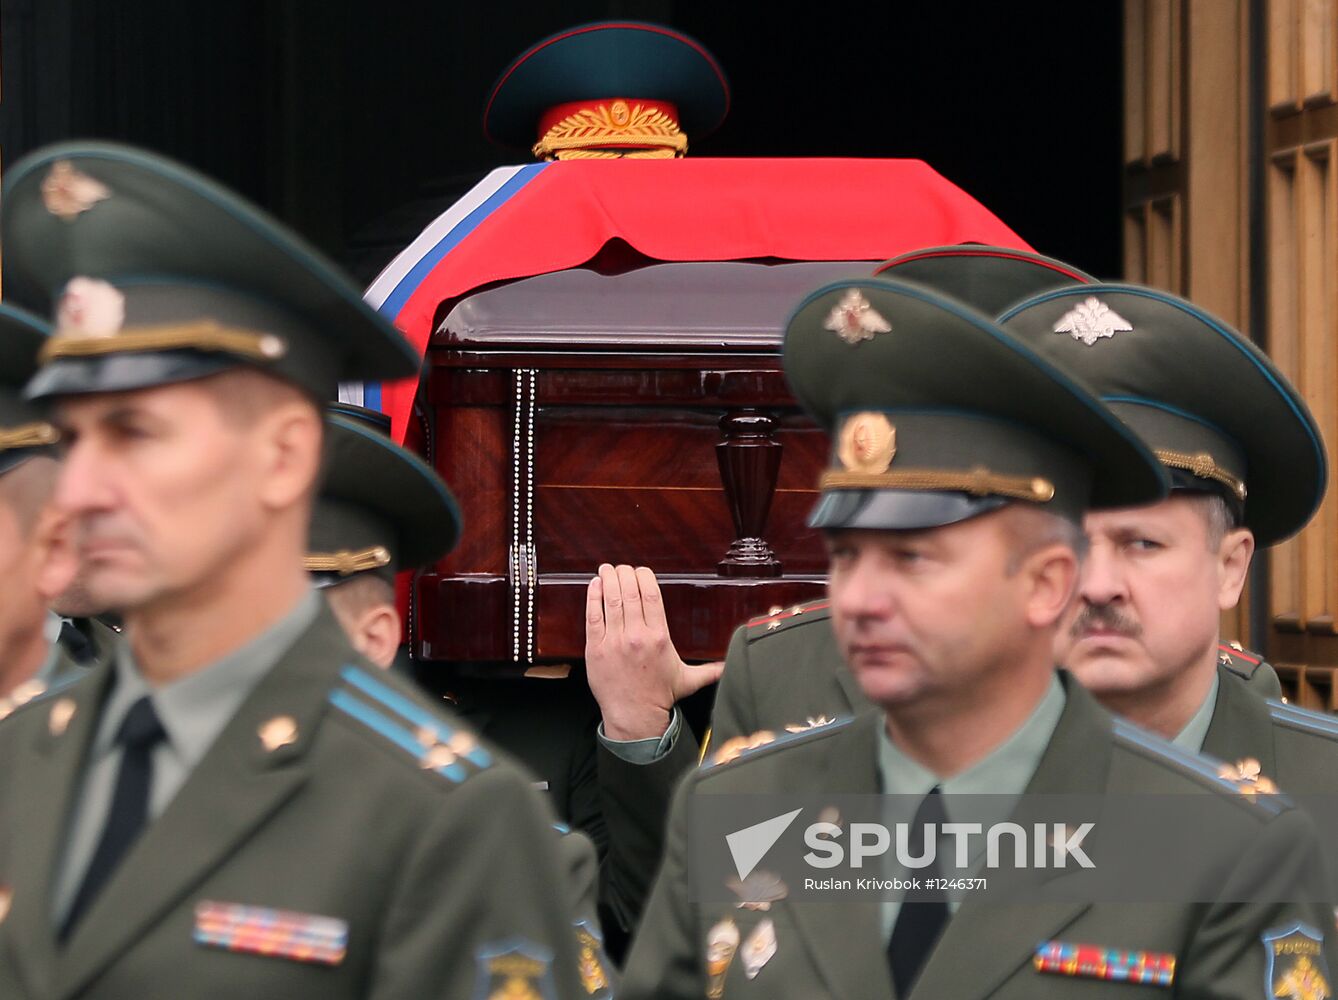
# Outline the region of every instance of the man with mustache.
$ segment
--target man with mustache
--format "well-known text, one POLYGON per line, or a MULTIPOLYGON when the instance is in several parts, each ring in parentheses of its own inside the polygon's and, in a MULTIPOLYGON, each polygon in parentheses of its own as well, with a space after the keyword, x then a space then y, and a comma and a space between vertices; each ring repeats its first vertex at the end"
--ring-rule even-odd
POLYGON ((1220 613, 1237 605, 1256 545, 1272 545, 1294 534, 1308 522, 1325 494, 1327 462, 1317 426, 1299 393, 1260 351, 1214 316, 1170 294, 1128 285, 1091 285, 1042 294, 1014 307, 1000 318, 1004 328, 1093 387, 1163 461, 1172 476, 1172 495, 1157 504, 1091 513, 1084 522, 1091 547, 1071 618, 1056 647, 1056 656, 1110 710, 1186 748, 1227 761, 1237 772, 1270 780, 1294 794, 1338 791, 1338 720, 1265 699, 1241 684, 1219 642, 1220 613))
POLYGON ((111 664, 11 714, 0 732, 0 997, 109 1000, 133 997, 413 998, 488 995, 504 989, 571 996, 583 991, 569 897, 549 812, 522 772, 413 688, 359 657, 312 586, 303 565, 324 440, 323 404, 341 378, 393 378, 417 372, 416 354, 323 259, 258 211, 184 166, 111 143, 46 148, 7 169, 0 213, 8 295, 57 301, 57 323, 26 394, 50 405, 65 448, 54 503, 71 517, 90 601, 122 610, 126 627, 111 664))
MULTIPOLYGON (((1080 519, 1086 511, 1151 503, 1165 496, 1166 474, 1149 450, 1095 396, 977 313, 908 283, 868 281, 829 285, 802 301, 789 324, 784 347, 786 373, 802 405, 830 433, 833 455, 809 522, 827 538, 833 628, 843 657, 873 711, 793 735, 760 732, 734 759, 692 772, 676 792, 664 862, 627 964, 623 996, 633 998, 745 997, 946 998, 1117 997, 1157 984, 1176 996, 1238 998, 1277 995, 1304 974, 1324 994, 1333 917, 1327 900, 1306 899, 1322 868, 1317 835, 1307 815, 1108 714, 1070 675, 1053 667, 1053 643, 1077 582, 1084 545, 1080 519), (1179 887, 1121 900, 1064 890, 1064 874, 989 872, 990 898, 954 900, 942 886, 925 886, 923 895, 791 899, 812 888, 795 878, 724 881, 737 898, 721 893, 700 852, 711 816, 737 800, 785 793, 799 797, 766 810, 814 806, 804 825, 831 811, 820 802, 838 795, 828 835, 853 843, 856 822, 839 819, 860 805, 883 809, 898 795, 916 802, 912 833, 961 819, 980 796, 1006 797, 1011 818, 1079 794, 1107 804, 1133 792, 1192 802, 1211 833, 1175 855, 1179 887)), ((1119 884, 1148 859, 1121 857, 1117 839, 1097 860, 1119 884)), ((814 845, 810 826, 793 837, 794 859, 814 845)))

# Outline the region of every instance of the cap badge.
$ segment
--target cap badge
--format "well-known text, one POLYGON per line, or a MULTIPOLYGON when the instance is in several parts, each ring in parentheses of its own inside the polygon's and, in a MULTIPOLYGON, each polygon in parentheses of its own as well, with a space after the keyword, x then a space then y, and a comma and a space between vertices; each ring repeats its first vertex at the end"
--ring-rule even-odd
POLYGON ((1134 329, 1131 324, 1093 295, 1060 317, 1053 328, 1054 333, 1069 333, 1076 340, 1090 346, 1100 339, 1113 337, 1116 332, 1130 332, 1134 329))
POLYGON ((281 715, 273 718, 263 724, 259 730, 258 734, 267 752, 272 752, 295 741, 298 734, 298 727, 296 722, 291 716, 281 715))
POLYGON ((876 412, 861 412, 848 417, 842 426, 837 456, 845 470, 858 473, 879 474, 887 471, 895 455, 896 430, 886 416, 876 412))
POLYGON ((890 332, 892 328, 886 319, 874 309, 866 298, 856 289, 850 287, 837 305, 831 309, 823 328, 833 331, 848 343, 853 345, 865 340, 872 339, 875 334, 890 332))
POLYGON ((105 281, 81 276, 71 279, 66 285, 58 304, 55 335, 85 338, 102 338, 115 336, 121 329, 125 319, 125 299, 121 292, 105 281))
POLYGON ((41 184, 41 194, 44 205, 49 212, 67 222, 71 222, 98 202, 110 197, 111 192, 104 184, 74 168, 69 161, 62 160, 54 163, 41 184))
POLYGON ((563 107, 571 111, 552 124, 531 149, 538 158, 547 160, 584 159, 656 159, 680 157, 686 154, 688 140, 673 115, 655 102, 638 102, 630 105, 626 99, 590 103, 581 102, 563 107))

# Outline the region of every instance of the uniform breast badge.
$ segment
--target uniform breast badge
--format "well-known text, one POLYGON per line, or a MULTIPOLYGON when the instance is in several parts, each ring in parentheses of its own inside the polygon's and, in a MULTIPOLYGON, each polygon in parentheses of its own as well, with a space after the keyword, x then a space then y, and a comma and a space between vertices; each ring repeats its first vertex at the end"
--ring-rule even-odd
POLYGON ((332 966, 342 963, 346 954, 349 930, 347 922, 337 918, 261 907, 202 900, 195 908, 194 940, 199 945, 233 951, 332 966))
POLYGON ((1052 940, 1041 945, 1034 953, 1033 964, 1037 972, 1070 976, 1168 987, 1173 984, 1176 960, 1174 954, 1135 950, 1126 950, 1052 940))
POLYGON ((575 924, 578 947, 578 967, 580 976, 587 995, 598 1000, 612 1000, 613 992, 608 971, 608 960, 605 953, 601 935, 590 923, 582 921, 575 924))
POLYGON ((768 918, 762 920, 754 929, 742 946, 741 953, 746 978, 752 980, 777 952, 777 941, 774 923, 768 918))
POLYGON ((1328 981, 1329 974, 1323 954, 1323 935, 1300 922, 1288 927, 1264 933, 1261 939, 1266 950, 1268 996, 1293 1000, 1327 1000, 1333 995, 1328 981))
POLYGON ((706 997, 710 1000, 720 1000, 723 994, 725 979, 739 946, 740 940, 740 933, 733 919, 726 918, 713 926, 708 932, 706 940, 706 954, 705 959, 707 978, 706 997))

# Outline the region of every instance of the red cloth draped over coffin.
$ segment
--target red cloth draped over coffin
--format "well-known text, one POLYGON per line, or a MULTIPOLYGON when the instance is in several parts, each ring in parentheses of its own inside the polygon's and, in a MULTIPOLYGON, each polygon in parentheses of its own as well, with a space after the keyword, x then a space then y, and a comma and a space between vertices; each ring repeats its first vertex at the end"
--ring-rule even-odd
POLYGON ((791 304, 829 279, 872 272, 872 264, 919 247, 974 242, 1029 250, 1028 245, 981 204, 921 161, 828 159, 621 160, 538 163, 495 170, 432 224, 384 270, 365 295, 426 356, 422 379, 365 388, 364 402, 390 413, 395 437, 404 441, 417 396, 423 446, 462 502, 466 535, 456 552, 417 579, 413 632, 416 656, 438 660, 528 664, 581 657, 583 586, 601 561, 647 564, 660 573, 675 641, 686 658, 717 658, 738 621, 823 594, 821 541, 803 524, 827 450, 821 434, 797 411, 784 382, 777 348, 791 304))

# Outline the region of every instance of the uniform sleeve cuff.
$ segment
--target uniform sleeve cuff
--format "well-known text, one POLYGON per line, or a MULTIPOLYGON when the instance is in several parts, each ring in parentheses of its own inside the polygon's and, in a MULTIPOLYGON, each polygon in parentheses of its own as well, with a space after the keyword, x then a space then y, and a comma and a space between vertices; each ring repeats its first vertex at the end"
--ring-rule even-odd
POLYGON ((651 764, 667 756, 674 746, 681 729, 681 714, 676 705, 671 713, 671 717, 665 732, 662 736, 636 740, 613 740, 605 735, 603 722, 597 727, 597 737, 601 743, 615 755, 626 762, 638 764, 651 764))

